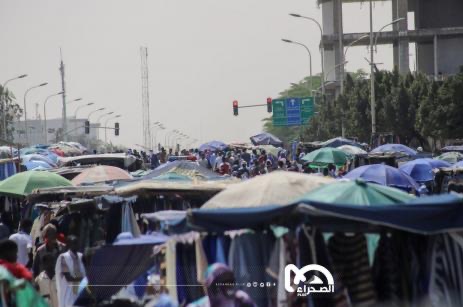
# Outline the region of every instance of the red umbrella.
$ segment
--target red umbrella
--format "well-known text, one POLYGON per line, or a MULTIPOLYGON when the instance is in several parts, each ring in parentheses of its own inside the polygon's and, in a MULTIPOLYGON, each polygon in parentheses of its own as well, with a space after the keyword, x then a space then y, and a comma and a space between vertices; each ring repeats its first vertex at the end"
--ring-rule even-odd
POLYGON ((119 180, 132 179, 133 177, 128 173, 124 170, 117 167, 101 165, 102 166, 96 166, 85 170, 73 179, 72 182, 75 185, 79 185, 85 183, 92 183, 110 181, 119 180))

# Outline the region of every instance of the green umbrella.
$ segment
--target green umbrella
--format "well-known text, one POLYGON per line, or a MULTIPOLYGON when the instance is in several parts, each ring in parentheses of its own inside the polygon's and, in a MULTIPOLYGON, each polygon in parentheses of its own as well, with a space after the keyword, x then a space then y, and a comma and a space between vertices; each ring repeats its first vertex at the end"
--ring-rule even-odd
POLYGON ((364 206, 398 204, 408 202, 415 197, 395 188, 387 187, 372 183, 368 183, 361 180, 356 180, 354 181, 340 181, 327 185, 322 186, 302 196, 301 200, 308 200, 321 202, 339 204, 346 204, 364 206))
POLYGON ((463 154, 458 152, 446 152, 435 158, 435 159, 442 160, 443 160, 450 163, 456 163, 461 160, 463 160, 463 154))
POLYGON ((54 173, 49 172, 45 171, 26 171, 14 175, 0 182, 0 194, 14 196, 24 196, 31 193, 34 189, 43 188, 65 186, 72 186, 71 182, 63 177, 54 173))
POLYGON ((331 163, 336 165, 341 166, 345 164, 347 160, 347 154, 341 150, 334 148, 326 147, 310 152, 301 159, 309 163, 313 166, 320 166, 324 167, 331 163))

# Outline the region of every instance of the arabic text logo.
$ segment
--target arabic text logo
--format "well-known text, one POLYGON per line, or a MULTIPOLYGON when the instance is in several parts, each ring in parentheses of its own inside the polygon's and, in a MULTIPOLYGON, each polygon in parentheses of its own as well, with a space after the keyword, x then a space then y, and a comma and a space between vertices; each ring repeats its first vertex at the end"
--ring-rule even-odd
POLYGON ((332 274, 324 267, 320 265, 315 264, 307 265, 300 269, 293 264, 288 264, 285 268, 285 287, 286 291, 291 292, 295 292, 296 290, 298 296, 306 296, 312 293, 327 293, 334 292, 334 280, 332 274), (322 276, 313 275, 309 281, 304 274, 309 272, 318 272, 322 274, 326 280, 324 282, 320 277, 322 276), (292 283, 291 281, 291 272, 295 275, 292 283), (298 288, 293 288, 292 285, 294 285, 298 288))

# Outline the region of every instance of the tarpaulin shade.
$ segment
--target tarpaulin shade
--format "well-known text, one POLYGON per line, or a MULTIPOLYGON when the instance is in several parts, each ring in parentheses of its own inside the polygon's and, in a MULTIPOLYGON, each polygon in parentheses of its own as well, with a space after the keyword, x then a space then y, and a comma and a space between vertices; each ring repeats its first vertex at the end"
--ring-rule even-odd
POLYGON ((228 145, 220 141, 211 141, 201 145, 199 148, 200 151, 207 151, 205 150, 212 151, 219 151, 224 150, 227 146, 228 145))
POLYGON ((215 209, 206 210, 202 209, 192 210, 188 217, 189 223, 193 226, 216 232, 237 229, 263 227, 285 220, 293 221, 289 226, 293 227, 298 224, 293 218, 305 216, 307 224, 321 225, 335 230, 340 225, 351 225, 357 227, 361 225, 366 228, 379 227, 386 227, 404 230, 420 234, 433 234, 451 231, 463 231, 463 198, 455 195, 443 195, 412 199, 409 203, 375 206, 363 206, 339 203, 333 204, 311 201, 307 201, 285 206, 268 206, 257 208, 215 209))
POLYGON ((244 207, 256 207, 270 204, 277 205, 286 205, 298 197, 320 186, 334 181, 333 179, 320 176, 303 174, 293 172, 278 171, 268 174, 255 177, 249 180, 231 185, 216 195, 204 204, 201 208, 221 208, 244 207))
POLYGON ((279 147, 283 146, 283 142, 280 139, 270 133, 264 132, 250 137, 250 139, 253 145, 271 145, 279 147))
POLYGON ((414 156, 418 153, 416 151, 402 144, 384 144, 372 150, 371 153, 400 153, 405 154, 410 156, 414 156))
POLYGON ((377 184, 372 184, 359 180, 349 181, 345 180, 329 184, 316 189, 302 196, 300 201, 316 201, 330 203, 342 203, 353 204, 363 206, 372 206, 405 203, 415 198, 409 194, 397 189, 379 185, 377 184))
POLYGON ((166 241, 166 236, 159 237, 153 236, 152 240, 144 236, 140 239, 134 238, 132 243, 128 240, 117 245, 106 245, 97 250, 92 259, 91 265, 87 274, 89 292, 84 290, 74 304, 78 305, 82 303, 79 302, 88 302, 89 298, 94 298, 98 302, 109 298, 120 290, 124 285, 128 285, 143 273, 153 266, 153 246, 166 241))

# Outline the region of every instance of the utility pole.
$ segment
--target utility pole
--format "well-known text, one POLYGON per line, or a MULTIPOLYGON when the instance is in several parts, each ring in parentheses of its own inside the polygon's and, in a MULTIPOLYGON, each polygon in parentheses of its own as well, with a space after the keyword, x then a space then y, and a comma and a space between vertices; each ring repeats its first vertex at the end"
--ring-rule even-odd
POLYGON ((67 141, 67 134, 64 133, 67 131, 67 121, 66 104, 66 100, 65 79, 65 71, 62 54, 61 47, 60 49, 60 55, 61 61, 60 66, 60 70, 62 85, 62 123, 63 137, 63 141, 67 141))
POLYGON ((371 89, 370 93, 371 109, 371 129, 372 134, 371 138, 374 140, 376 133, 376 114, 375 91, 375 85, 374 64, 375 66, 374 59, 374 44, 373 21, 373 17, 372 0, 369 0, 370 20, 370 77, 371 89))
POLYGON ((151 129, 150 125, 149 94, 148 69, 148 58, 147 47, 140 47, 141 65, 142 90, 142 110, 143 140, 143 145, 147 148, 152 148, 151 143, 151 129))

